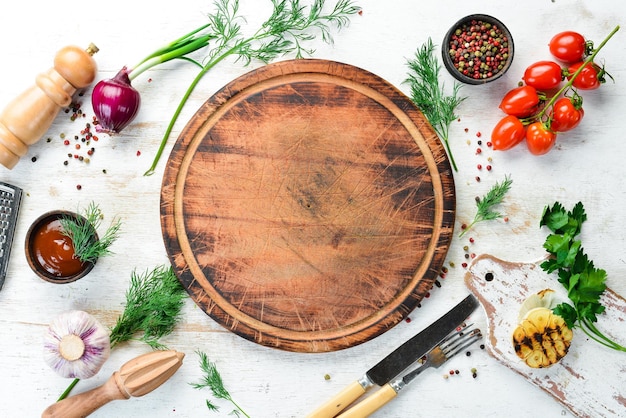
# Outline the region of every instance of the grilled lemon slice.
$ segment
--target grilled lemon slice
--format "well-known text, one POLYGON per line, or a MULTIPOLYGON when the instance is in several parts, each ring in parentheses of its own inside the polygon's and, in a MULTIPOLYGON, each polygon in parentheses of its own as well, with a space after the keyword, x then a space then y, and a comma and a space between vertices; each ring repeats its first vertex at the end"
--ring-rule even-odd
POLYGON ((545 368, 557 363, 566 355, 569 349, 573 335, 572 331, 567 326, 563 318, 553 313, 552 310, 544 306, 529 309, 513 333, 513 343, 516 354, 529 366, 533 368, 545 368))

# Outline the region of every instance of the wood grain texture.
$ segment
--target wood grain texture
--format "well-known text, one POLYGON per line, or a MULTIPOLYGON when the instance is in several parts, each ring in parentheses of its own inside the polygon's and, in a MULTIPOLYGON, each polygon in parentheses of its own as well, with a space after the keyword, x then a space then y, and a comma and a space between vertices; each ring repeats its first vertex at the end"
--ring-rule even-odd
POLYGON ((408 98, 385 80, 362 69, 336 62, 310 59, 285 61, 250 72, 228 84, 207 101, 191 119, 174 145, 163 179, 161 198, 162 229, 168 254, 178 276, 196 303, 223 326, 256 343, 291 351, 316 352, 332 351, 359 344, 389 329, 412 311, 432 286, 440 270, 450 242, 455 216, 455 194, 451 169, 444 150, 429 124, 408 98))
MULTIPOLYGON (((466 276, 466 282, 471 291, 478 297, 487 315, 488 327, 487 348, 490 355, 534 384, 551 395, 578 417, 593 418, 622 416, 626 410, 626 389, 623 376, 626 371, 624 353, 606 348, 586 337, 580 329, 575 329, 572 344, 567 355, 558 363, 548 368, 534 369, 527 366, 515 353, 512 341, 512 333, 517 325, 519 310, 525 299, 543 289, 554 289, 560 301, 567 301, 567 294, 554 275, 548 275, 536 263, 513 263, 504 261, 488 255, 482 255, 475 259, 466 276), (493 274, 493 280, 489 281, 484 278, 487 273, 493 274), (602 359, 603 368, 597 367, 596 359, 602 359)), ((608 288, 601 298, 606 309, 605 313, 599 316, 597 325, 609 338, 619 342, 626 330, 626 300, 608 288)))

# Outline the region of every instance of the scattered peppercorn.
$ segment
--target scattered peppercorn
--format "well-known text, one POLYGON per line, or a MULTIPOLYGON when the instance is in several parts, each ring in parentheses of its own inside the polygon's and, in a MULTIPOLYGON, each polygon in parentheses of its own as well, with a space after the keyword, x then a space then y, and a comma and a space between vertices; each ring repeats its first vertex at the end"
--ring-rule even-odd
POLYGON ((79 184, 77 185, 76 186, 77 190, 81 190, 82 188, 83 187, 79 184))
POLYGON ((34 155, 31 159, 31 160, 33 163, 37 161, 37 157, 35 156, 34 155))
POLYGON ((475 19, 463 24, 453 32, 448 45, 448 53, 455 67, 461 74, 477 80, 490 78, 499 73, 504 67, 509 57, 509 51, 508 38, 499 26, 477 19, 475 19))

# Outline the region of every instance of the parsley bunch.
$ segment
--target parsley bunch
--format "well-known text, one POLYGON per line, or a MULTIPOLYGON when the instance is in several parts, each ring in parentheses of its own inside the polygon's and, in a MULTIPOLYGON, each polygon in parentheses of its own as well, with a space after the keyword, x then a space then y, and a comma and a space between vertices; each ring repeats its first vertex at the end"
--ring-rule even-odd
POLYGON ((554 313, 563 317, 569 328, 578 327, 593 340, 611 349, 626 352, 626 348, 604 335, 595 325, 597 321, 597 316, 605 311, 605 307, 601 304, 600 297, 605 292, 607 274, 605 270, 597 268, 584 252, 580 240, 575 238, 580 234, 582 225, 587 218, 582 202, 577 203, 571 211, 567 211, 558 201, 552 207, 548 206, 544 209, 540 224, 549 228, 552 233, 545 239, 544 248, 553 256, 541 264, 541 268, 548 273, 557 272, 559 282, 568 290, 568 296, 572 303, 561 303, 553 309, 554 313))

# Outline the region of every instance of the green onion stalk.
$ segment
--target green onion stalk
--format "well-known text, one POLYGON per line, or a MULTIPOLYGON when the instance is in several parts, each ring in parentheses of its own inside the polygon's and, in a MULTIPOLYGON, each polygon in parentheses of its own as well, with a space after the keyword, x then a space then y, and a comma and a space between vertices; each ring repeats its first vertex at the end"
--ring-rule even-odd
POLYGON ((339 29, 348 25, 350 17, 361 10, 350 0, 338 0, 333 7, 325 7, 326 0, 315 0, 308 7, 301 5, 300 0, 271 0, 272 8, 271 14, 251 36, 244 36, 240 22, 245 22, 245 18, 239 14, 239 0, 215 0, 215 11, 208 16, 207 23, 147 56, 133 68, 123 67, 114 78, 100 81, 94 88, 91 101, 98 121, 97 131, 113 134, 119 133, 135 118, 140 106, 140 95, 131 85, 131 81, 150 68, 172 59, 182 59, 192 63, 200 70, 185 91, 166 129, 153 162, 144 175, 153 174, 176 122, 195 87, 208 72, 228 57, 234 57, 246 66, 255 61, 266 64, 278 57, 293 53, 296 58, 313 55, 314 50, 306 46, 319 34, 324 42, 333 44, 332 27, 339 29), (206 56, 201 62, 191 58, 191 53, 205 49, 206 56))

